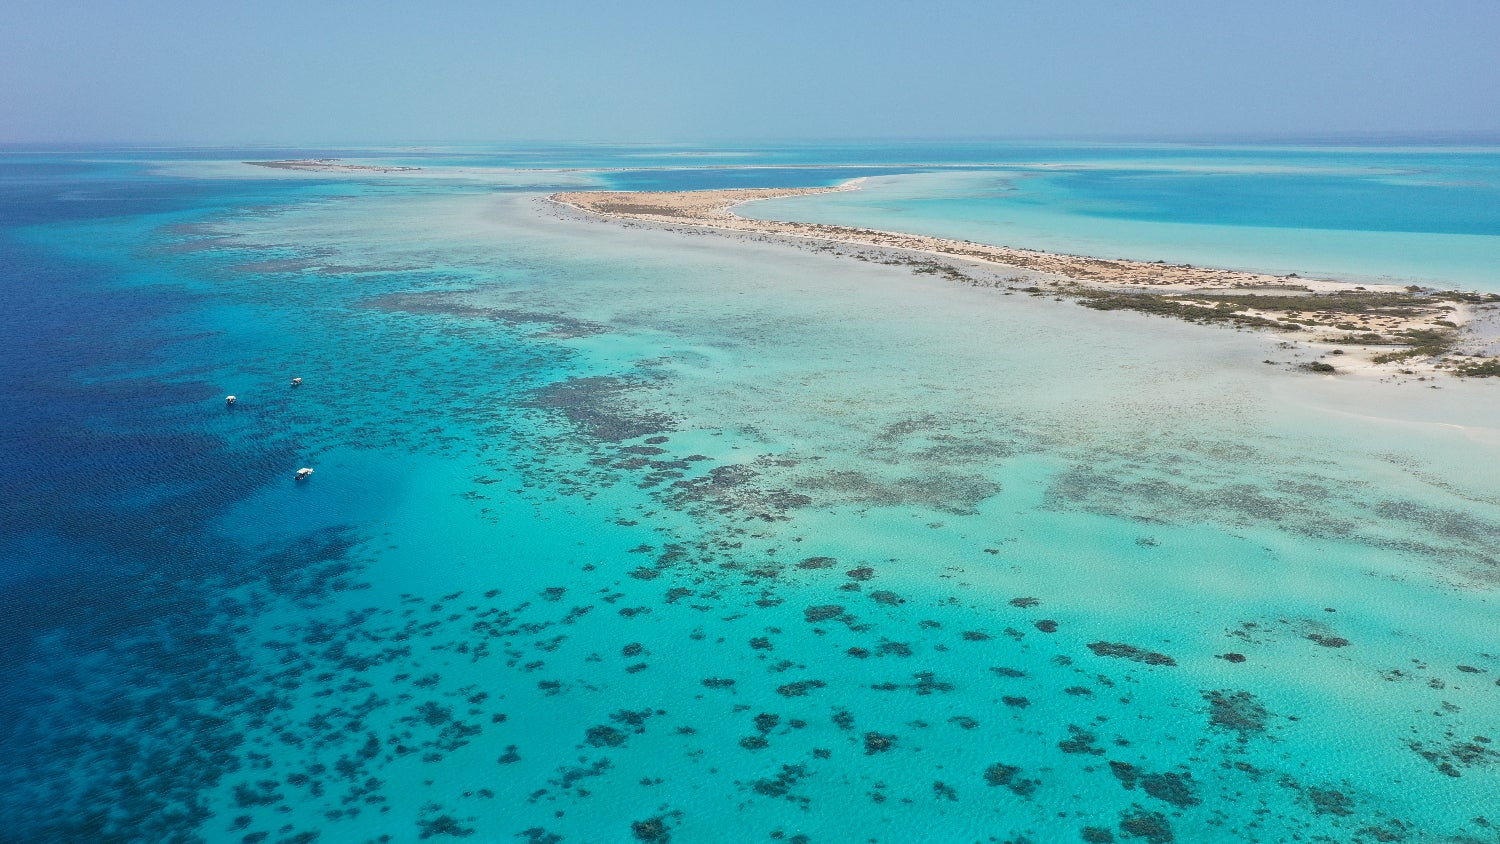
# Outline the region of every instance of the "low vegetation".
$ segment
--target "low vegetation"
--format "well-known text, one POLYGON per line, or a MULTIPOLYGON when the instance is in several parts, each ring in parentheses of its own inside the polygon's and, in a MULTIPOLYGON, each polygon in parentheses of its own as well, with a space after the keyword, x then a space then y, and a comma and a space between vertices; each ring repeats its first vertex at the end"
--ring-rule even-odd
POLYGON ((1457 364, 1452 370, 1453 374, 1463 377, 1500 377, 1500 358, 1485 358, 1475 361, 1465 362, 1457 364))
POLYGON ((1241 326, 1276 329, 1284 329, 1288 327, 1279 322, 1259 316, 1244 313, 1232 303, 1205 305, 1198 301, 1202 297, 1186 297, 1168 294, 1111 292, 1079 288, 1068 292, 1076 296, 1079 304, 1100 311, 1130 310, 1205 324, 1214 323, 1228 323, 1241 326))
MULTIPOLYGON (((1487 304, 1500 301, 1500 294, 1412 290, 1399 292, 1344 291, 1328 293, 1300 292, 1201 291, 1189 293, 1168 293, 1109 291, 1075 285, 1058 288, 1084 306, 1098 310, 1130 310, 1204 324, 1220 324, 1281 331, 1324 329, 1334 332, 1317 338, 1319 342, 1357 346, 1390 346, 1393 350, 1372 356, 1373 363, 1384 364, 1419 359, 1433 359, 1452 354, 1461 336, 1456 323, 1449 319, 1455 302, 1487 304)), ((1456 375, 1467 377, 1500 377, 1500 359, 1475 357, 1471 360, 1450 363, 1446 368, 1456 375)), ((1318 372, 1334 371, 1328 364, 1310 364, 1303 367, 1318 372)))

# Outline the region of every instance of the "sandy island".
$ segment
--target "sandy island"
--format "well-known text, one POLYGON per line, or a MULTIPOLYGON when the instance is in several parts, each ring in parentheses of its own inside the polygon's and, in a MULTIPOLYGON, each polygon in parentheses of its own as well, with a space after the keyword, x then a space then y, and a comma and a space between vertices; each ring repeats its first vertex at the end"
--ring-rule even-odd
POLYGON ((1500 359, 1493 354, 1497 338, 1492 336, 1500 295, 1299 278, 1176 264, 1085 257, 848 226, 748 219, 732 213, 735 206, 752 201, 857 189, 860 178, 837 187, 801 189, 740 189, 664 192, 570 192, 551 195, 551 201, 593 216, 670 227, 689 226, 797 240, 877 248, 880 262, 913 265, 915 271, 937 273, 957 281, 1002 287, 1001 282, 980 282, 963 270, 976 264, 1026 272, 1026 276, 1004 279, 1006 288, 1039 296, 1065 297, 1097 310, 1132 310, 1192 321, 1276 331, 1320 349, 1331 357, 1299 366, 1323 373, 1359 370, 1411 375, 1439 371, 1468 376, 1500 376, 1500 359))
POLYGON ((277 169, 310 172, 375 172, 384 173, 417 171, 423 168, 412 166, 388 166, 343 164, 340 159, 303 159, 299 160, 251 161, 242 162, 249 165, 277 169))

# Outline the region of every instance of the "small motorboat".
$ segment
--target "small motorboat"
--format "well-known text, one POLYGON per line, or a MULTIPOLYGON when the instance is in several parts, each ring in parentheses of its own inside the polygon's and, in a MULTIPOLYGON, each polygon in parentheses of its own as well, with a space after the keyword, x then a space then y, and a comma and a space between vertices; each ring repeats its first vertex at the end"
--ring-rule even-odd
POLYGON ((289 384, 293 387, 297 387, 301 385, 303 380, 301 377, 294 377, 289 384))
POLYGON ((314 470, 311 468, 304 467, 297 470, 294 477, 296 481, 301 481, 305 480, 313 474, 314 470))
POLYGON ((236 404, 237 400, 236 396, 232 395, 228 395, 225 400, 226 406, 232 406, 236 404))

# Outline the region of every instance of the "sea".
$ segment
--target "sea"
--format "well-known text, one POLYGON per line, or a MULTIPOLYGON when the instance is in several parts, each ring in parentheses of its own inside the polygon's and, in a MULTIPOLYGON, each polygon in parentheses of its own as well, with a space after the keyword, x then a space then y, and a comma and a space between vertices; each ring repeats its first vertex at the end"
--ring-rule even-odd
POLYGON ((859 190, 752 203, 743 215, 855 225, 1079 254, 1500 292, 1500 146, 1428 146, 970 143, 273 148, 4 147, 0 160, 0 841, 13 842, 948 842, 1500 842, 1500 379, 1329 377, 1296 368, 1315 353, 1276 336, 1114 312, 745 236, 622 225, 560 213, 544 199, 553 191, 829 186, 860 178, 859 190), (243 162, 320 158, 380 169, 306 173, 243 162))

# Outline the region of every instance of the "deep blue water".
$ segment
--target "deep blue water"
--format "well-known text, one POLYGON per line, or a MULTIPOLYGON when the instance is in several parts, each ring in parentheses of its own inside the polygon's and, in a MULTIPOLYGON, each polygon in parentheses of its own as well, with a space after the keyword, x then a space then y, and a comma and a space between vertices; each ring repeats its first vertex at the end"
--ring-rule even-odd
MULTIPOLYGON (((171 319, 202 305, 201 300, 175 287, 128 287, 118 283, 116 267, 67 260, 16 235, 18 227, 81 222, 201 208, 215 201, 232 202, 239 196, 222 186, 111 178, 86 165, 46 164, 6 168, 0 210, 5 225, 0 245, 5 274, 7 306, 2 317, 6 352, 0 359, 0 399, 5 407, 3 481, 7 503, 3 536, 8 580, 143 565, 140 539, 167 521, 168 500, 212 491, 182 489, 182 479, 210 477, 205 467, 222 459, 226 444, 209 434, 184 430, 179 411, 202 398, 206 387, 172 361, 177 332, 162 332, 171 319), (48 553, 21 553, 21 549, 62 539, 67 544, 48 553), (164 380, 154 374, 164 364, 180 374, 164 380)), ((196 507, 175 514, 184 536, 195 534, 206 515, 191 518, 196 507)), ((211 502, 199 513, 212 514, 211 502)))

